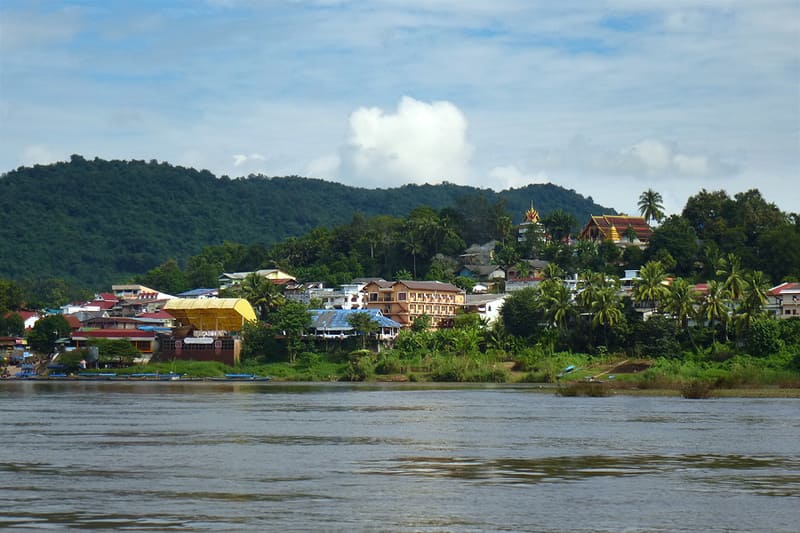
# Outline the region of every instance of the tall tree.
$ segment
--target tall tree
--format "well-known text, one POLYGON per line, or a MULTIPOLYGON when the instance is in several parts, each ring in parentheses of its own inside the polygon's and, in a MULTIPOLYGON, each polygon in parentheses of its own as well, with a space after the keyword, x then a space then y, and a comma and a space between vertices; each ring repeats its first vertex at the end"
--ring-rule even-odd
POLYGON ((659 261, 648 261, 640 270, 640 279, 635 282, 633 290, 633 294, 634 300, 638 303, 648 304, 656 312, 658 312, 659 303, 665 301, 669 293, 667 286, 664 283, 666 277, 666 273, 662 265, 659 261))
POLYGON ((362 340, 362 349, 366 347, 366 337, 371 334, 375 333, 380 328, 380 324, 367 312, 351 313, 347 318, 347 321, 350 326, 354 328, 362 340))
POLYGON ((759 271, 755 271, 744 277, 744 288, 742 292, 742 296, 741 303, 737 310, 737 315, 738 323, 744 331, 749 330, 754 320, 762 314, 764 308, 767 303, 767 292, 769 288, 766 278, 763 272, 759 271))
POLYGON ((56 341, 60 338, 69 336, 71 332, 70 325, 62 315, 58 314, 54 315, 50 315, 38 320, 28 335, 28 341, 32 349, 38 352, 46 354, 51 354, 54 349, 56 341))
POLYGON ((260 319, 265 320, 269 313, 274 311, 283 304, 285 300, 278 287, 270 280, 254 272, 252 272, 245 277, 240 284, 232 288, 232 292, 236 295, 247 300, 255 309, 260 319))
POLYGON ((575 216, 560 209, 557 209, 542 218, 542 224, 552 240, 558 242, 562 242, 567 240, 577 226, 577 220, 575 216))
POLYGON ((663 199, 661 194, 652 189, 648 189, 640 195, 638 205, 640 212, 648 223, 653 220, 660 222, 664 217, 663 199))
POLYGON ((624 315, 622 311, 622 304, 617 287, 613 285, 609 285, 595 292, 594 299, 591 306, 592 312, 592 324, 594 327, 603 326, 603 332, 604 344, 608 345, 608 329, 624 321, 624 315))
POLYGON ((720 260, 719 267, 717 271, 717 275, 722 277, 724 281, 724 288, 729 292, 732 299, 736 301, 740 300, 743 295, 745 289, 746 283, 743 277, 741 262, 738 256, 732 253, 728 253, 725 257, 720 260))
POLYGON ((539 286, 540 299, 539 302, 542 308, 544 314, 550 324, 554 325, 563 333, 566 329, 568 323, 570 319, 576 312, 569 289, 559 279, 549 279, 542 282, 539 286))
POLYGON ((724 284, 712 279, 708 284, 707 292, 704 299, 701 309, 702 316, 712 327, 715 322, 722 324, 726 342, 727 340, 727 324, 729 316, 730 296, 729 292, 725 289, 724 284))
POLYGON ((690 285, 688 281, 682 278, 677 278, 673 282, 669 289, 669 292, 664 307, 664 311, 672 315, 676 319, 676 324, 684 329, 687 329, 689 319, 693 318, 696 312, 695 307, 698 301, 699 293, 690 285))
POLYGON ((282 334, 285 339, 290 362, 294 363, 302 341, 302 336, 311 323, 311 316, 306 306, 299 302, 293 301, 288 301, 277 310, 273 315, 273 327, 282 334))

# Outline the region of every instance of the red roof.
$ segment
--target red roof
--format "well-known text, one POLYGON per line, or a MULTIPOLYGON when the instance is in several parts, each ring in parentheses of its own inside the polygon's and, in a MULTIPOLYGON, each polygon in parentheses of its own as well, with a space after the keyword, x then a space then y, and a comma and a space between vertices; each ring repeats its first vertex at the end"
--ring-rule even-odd
POLYGON ((113 301, 101 300, 96 299, 86 304, 88 306, 94 306, 98 307, 102 310, 108 310, 114 307, 117 303, 117 301, 113 301))
POLYGON ((153 332, 132 329, 128 330, 100 329, 95 330, 77 331, 72 333, 71 336, 73 339, 94 338, 125 338, 148 339, 154 339, 155 335, 153 332))
POLYGON ((781 294, 792 293, 800 293, 800 283, 796 282, 786 282, 770 289, 767 293, 770 296, 780 296, 781 294))
POLYGON ((65 319, 69 325, 72 330, 76 330, 80 328, 82 324, 78 318, 74 315, 63 315, 65 319))
POLYGON ((35 312, 29 311, 11 311, 3 315, 6 319, 12 315, 12 314, 16 314, 20 316, 25 322, 30 318, 39 316, 39 314, 35 312))
POLYGON ((705 296, 708 292, 708 283, 698 283, 693 286, 694 291, 698 292, 699 294, 705 296))
POLYGON ((611 228, 615 228, 620 239, 625 239, 624 234, 629 226, 633 228, 638 239, 643 242, 647 242, 652 234, 653 230, 643 217, 628 216, 620 215, 602 215, 600 216, 591 216, 590 220, 581 233, 581 238, 594 238, 590 231, 591 227, 596 227, 600 235, 606 239, 610 238, 611 228))
POLYGON ((102 292, 98 294, 96 299, 98 299, 106 301, 111 301, 115 302, 119 301, 118 297, 112 293, 104 292, 102 292))

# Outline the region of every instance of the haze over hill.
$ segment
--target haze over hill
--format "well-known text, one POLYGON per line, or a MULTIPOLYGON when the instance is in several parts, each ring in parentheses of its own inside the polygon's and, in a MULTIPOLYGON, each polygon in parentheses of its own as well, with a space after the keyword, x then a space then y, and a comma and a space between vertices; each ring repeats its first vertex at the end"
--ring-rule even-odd
POLYGON ((0 187, 0 277, 60 277, 98 288, 148 270, 170 258, 181 261, 208 246, 226 241, 270 245, 291 236, 299 236, 318 226, 334 226, 349 222, 354 214, 403 216, 422 204, 439 209, 480 197, 492 204, 501 202, 517 224, 532 202, 543 215, 561 208, 582 223, 592 214, 614 212, 573 191, 551 184, 535 184, 499 192, 451 183, 414 185, 385 189, 366 189, 297 176, 281 177, 216 178, 212 173, 153 161, 88 160, 76 155, 68 162, 19 168, 1 176, 0 187))

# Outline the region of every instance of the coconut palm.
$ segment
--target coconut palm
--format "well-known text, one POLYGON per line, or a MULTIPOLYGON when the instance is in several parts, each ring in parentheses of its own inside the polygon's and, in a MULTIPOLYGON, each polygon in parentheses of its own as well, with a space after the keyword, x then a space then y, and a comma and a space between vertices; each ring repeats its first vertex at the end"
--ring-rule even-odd
POLYGON ((763 309, 767 302, 767 290, 770 288, 763 272, 759 271, 755 271, 745 277, 744 281, 745 285, 741 302, 737 310, 737 322, 739 326, 748 330, 753 320, 763 312, 763 309))
POLYGON ((725 341, 727 341, 727 324, 729 316, 730 294, 723 284, 715 280, 711 280, 708 284, 708 289, 701 308, 701 315, 711 326, 715 322, 722 323, 725 335, 725 341))
POLYGON ((660 193, 657 192, 652 189, 648 189, 640 195, 638 205, 640 212, 648 223, 653 220, 660 222, 664 217, 663 199, 660 193))
POLYGON ((729 291, 731 298, 735 301, 742 299, 746 284, 742 272, 741 261, 739 257, 732 253, 728 253, 725 257, 721 258, 719 263, 719 267, 716 272, 717 275, 723 277, 725 289, 729 291))
POLYGON ((550 323, 556 325, 560 330, 564 331, 569 320, 575 313, 575 309, 569 289, 557 279, 547 279, 540 286, 540 302, 542 310, 550 323))
POLYGON ((579 279, 578 292, 576 299, 580 307, 587 311, 591 311, 591 306, 594 299, 596 291, 599 290, 607 285, 605 274, 599 272, 585 271, 580 274, 579 279))
POLYGON ((678 278, 673 283, 669 290, 665 303, 664 310, 672 315, 680 327, 687 328, 689 319, 696 315, 696 311, 695 307, 699 293, 684 279, 678 278))
POLYGON ((263 319, 270 313, 282 305, 285 300, 278 287, 270 280, 253 272, 245 277, 239 285, 235 287, 235 294, 247 300, 253 306, 259 318, 263 319))
POLYGON ((666 273, 660 261, 648 261, 640 270, 640 279, 635 281, 633 289, 633 294, 634 300, 638 303, 646 303, 656 312, 658 312, 658 305, 667 298, 669 291, 665 283, 666 273))
POLYGON ((622 311, 622 303, 616 285, 607 285, 596 291, 594 297, 591 308, 593 314, 592 321, 593 327, 603 326, 604 336, 604 343, 607 344, 608 334, 608 329, 619 323, 624 319, 624 315, 622 311))
POLYGON ((542 275, 544 279, 562 279, 565 273, 555 262, 551 262, 546 265, 542 271, 542 275))

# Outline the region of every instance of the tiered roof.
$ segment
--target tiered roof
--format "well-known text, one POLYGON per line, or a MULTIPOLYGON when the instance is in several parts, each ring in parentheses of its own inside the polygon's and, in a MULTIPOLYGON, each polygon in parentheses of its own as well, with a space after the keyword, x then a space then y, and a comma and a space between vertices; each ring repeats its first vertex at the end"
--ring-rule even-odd
POLYGON ((642 242, 648 242, 653 230, 643 217, 620 215, 603 215, 599 216, 591 216, 590 220, 579 236, 584 239, 597 239, 601 238, 617 242, 625 239, 625 234, 629 225, 636 233, 637 239, 642 242))

